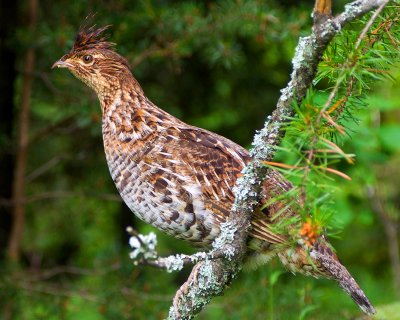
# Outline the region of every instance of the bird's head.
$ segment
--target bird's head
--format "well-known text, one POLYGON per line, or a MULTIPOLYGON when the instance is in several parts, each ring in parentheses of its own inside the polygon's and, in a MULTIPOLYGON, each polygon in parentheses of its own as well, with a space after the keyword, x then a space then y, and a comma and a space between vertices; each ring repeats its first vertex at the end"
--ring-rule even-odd
POLYGON ((81 29, 76 37, 72 50, 66 54, 53 64, 51 68, 67 68, 79 79, 95 90, 99 97, 103 96, 111 90, 115 89, 123 80, 130 80, 132 77, 127 60, 118 54, 114 49, 115 44, 107 41, 103 34, 110 26, 107 26, 95 29, 94 27, 86 29, 81 29))

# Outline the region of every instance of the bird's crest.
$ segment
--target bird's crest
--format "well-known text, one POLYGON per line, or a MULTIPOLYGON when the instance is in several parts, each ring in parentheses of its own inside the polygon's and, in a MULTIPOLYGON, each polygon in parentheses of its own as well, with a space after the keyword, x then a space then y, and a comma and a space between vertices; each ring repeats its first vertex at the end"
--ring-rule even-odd
POLYGON ((103 49, 114 50, 115 44, 111 42, 107 41, 107 37, 103 33, 111 27, 111 25, 103 26, 105 27, 96 28, 96 24, 88 28, 86 26, 82 26, 79 31, 76 37, 73 47, 71 51, 81 51, 91 49, 103 49))

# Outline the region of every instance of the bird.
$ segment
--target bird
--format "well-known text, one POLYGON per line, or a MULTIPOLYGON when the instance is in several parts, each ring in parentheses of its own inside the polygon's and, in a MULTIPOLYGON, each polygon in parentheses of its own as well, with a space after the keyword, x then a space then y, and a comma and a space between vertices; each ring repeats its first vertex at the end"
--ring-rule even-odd
MULTIPOLYGON (((110 25, 100 27, 80 27, 72 49, 53 64, 52 68, 66 68, 75 76, 95 91, 99 99, 102 113, 102 131, 105 155, 111 176, 122 199, 137 217, 172 236, 186 241, 197 247, 209 248, 220 232, 221 226, 228 218, 235 198, 234 187, 243 169, 251 159, 249 152, 229 139, 204 129, 192 126, 169 114, 151 102, 132 73, 127 59, 117 53, 115 43, 110 42, 105 34, 110 25)), ((289 206, 282 200, 273 200, 278 196, 293 189, 293 184, 277 171, 272 170, 263 184, 261 205, 253 211, 247 243, 248 250, 246 259, 250 265, 258 266, 266 263, 276 255, 289 271, 319 278, 334 279, 365 313, 373 315, 376 311, 362 290, 348 271, 341 263, 325 235, 317 231, 311 221, 305 221, 298 232, 294 232, 293 223, 288 223, 286 229, 277 231, 274 225, 286 220, 299 218, 299 214, 294 205, 289 206), (274 217, 280 211, 279 218, 274 217)))

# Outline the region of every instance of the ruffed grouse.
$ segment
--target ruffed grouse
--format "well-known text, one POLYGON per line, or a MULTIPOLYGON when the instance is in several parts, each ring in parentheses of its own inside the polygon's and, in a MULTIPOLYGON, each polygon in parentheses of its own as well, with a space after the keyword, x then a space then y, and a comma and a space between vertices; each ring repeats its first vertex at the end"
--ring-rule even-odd
MULTIPOLYGON (((221 223, 225 221, 230 212, 234 199, 233 187, 241 171, 250 157, 248 151, 228 139, 206 130, 188 125, 155 106, 145 95, 137 80, 132 75, 127 60, 114 51, 114 44, 107 41, 101 34, 109 27, 81 29, 70 52, 54 63, 53 67, 66 68, 95 91, 100 101, 102 112, 102 128, 105 153, 111 175, 122 198, 132 211, 141 219, 177 238, 186 240, 197 246, 209 246, 219 233, 221 223)), ((335 279, 360 307, 365 313, 374 314, 375 310, 348 271, 340 262, 323 235, 312 241, 294 242, 289 232, 278 234, 271 232, 271 212, 277 212, 282 204, 277 202, 262 210, 258 210, 253 215, 251 228, 248 241, 249 256, 261 263, 276 255, 290 271, 335 279)), ((277 172, 273 171, 264 185, 265 198, 290 190, 293 186, 277 172)), ((296 215, 295 211, 288 208, 283 217, 296 215)))

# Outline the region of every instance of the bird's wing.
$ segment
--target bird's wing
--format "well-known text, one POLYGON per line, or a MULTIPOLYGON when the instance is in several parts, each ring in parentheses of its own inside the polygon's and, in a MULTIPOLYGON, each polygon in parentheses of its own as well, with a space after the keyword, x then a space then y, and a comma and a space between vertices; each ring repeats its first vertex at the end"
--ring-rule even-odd
POLYGON ((234 195, 232 190, 241 171, 250 157, 247 151, 233 142, 214 133, 198 128, 186 126, 177 126, 175 127, 170 127, 163 131, 162 138, 166 140, 162 152, 166 154, 172 154, 172 161, 165 157, 164 165, 171 168, 174 172, 179 172, 182 176, 190 177, 190 181, 200 188, 205 207, 213 212, 219 221, 225 221, 230 212, 234 199, 234 195))
MULTIPOLYGON (((236 181, 246 163, 250 160, 250 156, 247 150, 227 139, 209 131, 194 127, 178 127, 170 127, 163 132, 162 138, 166 140, 162 151, 165 154, 172 154, 172 160, 168 161, 168 157, 164 158, 163 166, 167 168, 172 165, 171 171, 178 172, 183 176, 191 177, 191 182, 195 182, 201 191, 201 196, 204 202, 205 207, 213 213, 216 220, 223 223, 229 215, 235 197, 233 191, 236 181)), ((284 237, 274 234, 270 227, 270 220, 268 215, 257 208, 252 220, 252 230, 249 232, 258 239, 267 241, 270 243, 282 243, 285 241, 284 237)))

